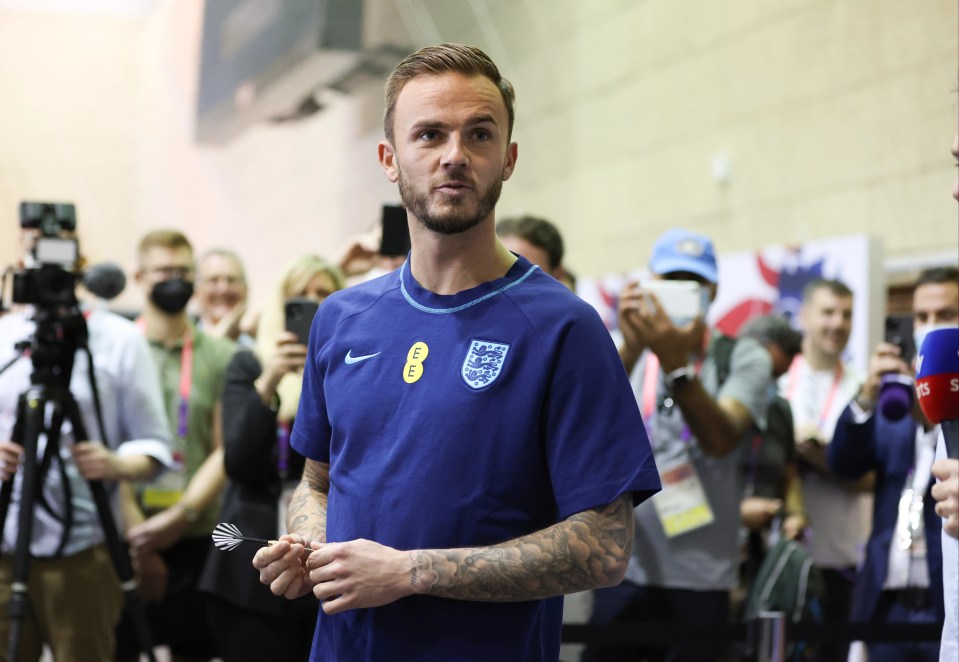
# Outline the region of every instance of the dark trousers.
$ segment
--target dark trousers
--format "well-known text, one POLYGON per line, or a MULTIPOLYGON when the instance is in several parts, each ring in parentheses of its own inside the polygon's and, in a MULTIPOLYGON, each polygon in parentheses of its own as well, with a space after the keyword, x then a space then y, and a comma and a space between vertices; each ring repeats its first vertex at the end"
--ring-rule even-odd
MULTIPOLYGON (((856 578, 856 571, 855 567, 843 568, 826 568, 821 568, 826 588, 826 598, 824 606, 824 622, 832 624, 849 622, 852 600, 852 596, 856 578)), ((816 658, 818 662, 846 662, 848 656, 849 642, 824 642, 820 647, 816 658)))
MULTIPOLYGON (((883 591, 880 595, 873 618, 874 623, 907 623, 924 624, 940 622, 929 599, 922 605, 904 604, 897 599, 895 592, 883 591)), ((869 662, 938 662, 940 642, 878 642, 867 645, 869 662)))
MULTIPOLYGON (((688 625, 723 625, 730 621, 729 591, 699 591, 640 586, 624 581, 620 586, 596 590, 594 594, 594 608, 590 623, 598 625, 645 622, 667 622, 688 625)), ((692 638, 669 646, 615 647, 588 647, 583 654, 582 662, 612 662, 645 660, 669 662, 715 662, 721 658, 726 648, 725 644, 706 641, 696 641, 692 638)))
POLYGON ((282 660, 286 662, 307 661, 310 656, 319 603, 312 595, 306 598, 294 608, 284 609, 283 613, 272 616, 258 613, 239 607, 212 595, 207 595, 208 620, 219 650, 219 654, 224 662, 262 662, 266 660, 282 660))

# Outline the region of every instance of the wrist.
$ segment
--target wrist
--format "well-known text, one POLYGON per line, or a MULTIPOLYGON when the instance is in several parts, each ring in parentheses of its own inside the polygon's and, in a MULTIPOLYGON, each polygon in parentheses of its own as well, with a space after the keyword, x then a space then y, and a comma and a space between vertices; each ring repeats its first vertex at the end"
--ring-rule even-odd
POLYGON ((201 511, 202 510, 195 505, 181 501, 174 504, 173 508, 177 516, 190 526, 200 520, 201 511))
POLYGON ((877 393, 863 385, 854 397, 856 404, 866 413, 871 412, 875 407, 877 403, 877 393))

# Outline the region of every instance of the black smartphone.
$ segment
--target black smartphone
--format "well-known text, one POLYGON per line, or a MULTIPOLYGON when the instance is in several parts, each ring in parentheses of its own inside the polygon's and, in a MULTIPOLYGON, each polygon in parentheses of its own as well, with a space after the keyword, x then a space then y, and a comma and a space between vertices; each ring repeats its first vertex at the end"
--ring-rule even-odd
POLYGON ((399 256, 404 257, 409 253, 411 246, 406 210, 403 206, 391 205, 383 205, 382 209, 380 255, 384 256, 395 257, 399 256))
POLYGON ((295 297, 286 300, 284 305, 285 313, 285 326, 286 330, 295 334, 301 344, 307 345, 312 323, 319 306, 318 302, 302 297, 295 297))
POLYGON ((913 335, 913 319, 911 315, 891 315, 886 317, 885 322, 885 341, 891 344, 898 346, 901 352, 902 359, 907 363, 911 362, 915 354, 915 349, 913 335))

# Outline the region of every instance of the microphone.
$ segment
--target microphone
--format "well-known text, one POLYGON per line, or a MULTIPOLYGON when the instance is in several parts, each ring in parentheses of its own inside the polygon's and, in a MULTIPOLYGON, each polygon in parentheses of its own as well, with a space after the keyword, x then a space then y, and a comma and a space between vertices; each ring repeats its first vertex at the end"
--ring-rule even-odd
POLYGON ((122 269, 113 262, 102 262, 89 268, 84 275, 82 281, 87 290, 100 299, 111 300, 115 298, 124 290, 126 283, 126 277, 122 269))
POLYGON ((912 378, 906 375, 895 373, 889 373, 882 376, 879 390, 877 406, 883 417, 891 421, 899 421, 912 411, 914 387, 912 378))
POLYGON ((959 327, 934 329, 927 334, 920 348, 916 366, 916 391, 921 409, 930 422, 940 424, 945 440, 948 458, 959 459, 959 327))

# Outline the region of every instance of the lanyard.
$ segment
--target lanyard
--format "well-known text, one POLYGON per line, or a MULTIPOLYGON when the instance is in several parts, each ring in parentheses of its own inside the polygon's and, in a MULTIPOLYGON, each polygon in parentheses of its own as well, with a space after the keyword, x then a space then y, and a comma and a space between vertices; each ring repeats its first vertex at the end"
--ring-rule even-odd
POLYGON ((281 479, 285 479, 288 475, 289 465, 291 426, 290 421, 278 421, 277 426, 277 468, 281 479))
MULTIPOLYGON (((840 361, 836 366, 832 384, 822 407, 817 424, 817 427, 821 432, 831 410, 843 376, 843 367, 840 361)), ((786 399, 792 402, 797 386, 798 376, 802 361, 802 356, 797 354, 794 359, 790 367, 788 374, 789 375, 786 393, 786 399)))
MULTIPOLYGON (((184 334, 181 356, 179 391, 177 435, 183 439, 187 437, 188 427, 189 400, 192 388, 192 379, 194 338, 191 330, 188 326, 184 334)), ((136 320, 136 324, 142 333, 146 334, 146 324, 142 317, 136 320)))
MULTIPOLYGON (((658 393, 658 379, 660 371, 660 365, 658 357, 652 352, 648 352, 643 381, 643 401, 642 414, 649 439, 653 439, 653 425, 658 393)), ((682 441, 687 442, 691 439, 691 433, 687 424, 681 434, 682 441)), ((695 365, 695 371, 698 376, 701 372, 704 360, 700 358, 695 365)))

